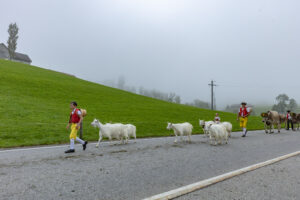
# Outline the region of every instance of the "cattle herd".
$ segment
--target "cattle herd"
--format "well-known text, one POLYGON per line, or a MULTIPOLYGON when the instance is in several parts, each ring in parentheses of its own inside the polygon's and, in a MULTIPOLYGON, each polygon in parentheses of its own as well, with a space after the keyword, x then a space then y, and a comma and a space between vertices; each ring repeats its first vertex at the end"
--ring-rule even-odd
MULTIPOLYGON (((279 133, 281 128, 282 123, 285 123, 285 129, 287 126, 287 118, 284 114, 280 114, 276 111, 269 111, 265 113, 261 113, 261 115, 263 118, 262 122, 264 123, 265 132, 268 133, 274 133, 273 128, 274 130, 274 125, 276 125, 279 133)), ((291 112, 292 122, 295 125, 297 125, 297 130, 299 130, 300 116, 300 114, 292 113, 291 112)))

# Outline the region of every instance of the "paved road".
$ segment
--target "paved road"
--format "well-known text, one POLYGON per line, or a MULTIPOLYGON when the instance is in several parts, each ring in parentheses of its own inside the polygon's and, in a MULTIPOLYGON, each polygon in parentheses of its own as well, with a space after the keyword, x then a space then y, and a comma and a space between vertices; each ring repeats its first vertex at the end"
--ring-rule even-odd
POLYGON ((233 178, 226 181, 221 182, 214 185, 180 197, 174 200, 192 200, 207 199, 222 200, 226 199, 247 200, 256 200, 260 199, 277 200, 299 200, 300 198, 299 187, 300 189, 300 156, 296 156, 282 161, 239 176, 233 178))
POLYGON ((114 199, 141 199, 147 197, 205 179, 289 153, 300 150, 300 132, 283 132, 279 134, 268 135, 261 131, 249 132, 247 138, 240 137, 241 133, 234 133, 228 145, 216 146, 210 146, 202 135, 196 135, 192 137, 192 144, 185 143, 173 144, 174 137, 164 138, 142 139, 127 145, 110 145, 106 142, 97 150, 94 145, 89 145, 86 151, 82 151, 80 146, 76 146, 76 153, 68 156, 63 153, 66 147, 41 149, 24 151, 12 151, 0 152, 0 193, 1 199, 99 199, 103 200, 114 199))

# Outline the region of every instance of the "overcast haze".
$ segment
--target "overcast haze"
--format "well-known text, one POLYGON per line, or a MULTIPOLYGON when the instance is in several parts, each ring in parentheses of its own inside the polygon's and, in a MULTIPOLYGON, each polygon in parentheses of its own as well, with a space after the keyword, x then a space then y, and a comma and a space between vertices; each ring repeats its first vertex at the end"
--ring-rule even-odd
POLYGON ((280 93, 285 93, 294 98, 300 103, 299 81, 300 63, 300 2, 296 0, 250 0, 246 1, 234 0, 184 0, 180 1, 172 0, 80 0, 28 0, 24 1, 8 0, 0 0, 1 5, 0 20, 0 42, 6 43, 8 37, 7 30, 9 23, 16 22, 20 30, 17 51, 28 54, 33 61, 33 65, 73 74, 81 78, 92 81, 116 80, 121 75, 126 76, 126 84, 137 87, 142 86, 148 89, 154 88, 164 92, 174 92, 180 95, 184 102, 191 101, 196 98, 206 101, 210 101, 210 90, 207 83, 213 78, 219 86, 215 89, 218 109, 227 104, 237 103, 243 100, 252 103, 274 103, 274 98, 280 93))

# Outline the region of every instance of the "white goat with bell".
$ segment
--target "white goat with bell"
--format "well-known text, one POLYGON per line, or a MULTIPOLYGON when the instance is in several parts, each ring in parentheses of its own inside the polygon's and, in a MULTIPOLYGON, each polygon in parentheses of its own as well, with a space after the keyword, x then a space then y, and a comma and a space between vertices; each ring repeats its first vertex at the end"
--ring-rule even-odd
POLYGON ((209 137, 209 133, 208 129, 209 125, 214 124, 216 123, 214 121, 210 121, 200 120, 199 118, 199 124, 203 131, 204 135, 207 135, 205 136, 209 137))
POLYGON ((191 124, 187 122, 183 123, 179 123, 175 124, 171 123, 168 122, 167 128, 168 130, 172 129, 174 130, 175 138, 174 144, 175 143, 177 143, 177 136, 179 135, 182 142, 182 136, 184 136, 184 135, 188 137, 188 141, 191 142, 191 137, 193 126, 191 124))
POLYGON ((208 126, 209 135, 210 139, 210 144, 212 144, 213 140, 215 141, 215 145, 220 144, 222 144, 222 142, 224 139, 227 145, 228 141, 228 133, 225 126, 221 124, 212 124, 208 126))
POLYGON ((124 137, 126 140, 126 144, 128 140, 128 133, 127 129, 128 127, 126 125, 118 123, 116 124, 106 123, 108 124, 102 124, 98 119, 94 119, 94 121, 90 124, 94 127, 98 127, 99 129, 99 139, 97 145, 96 143, 96 147, 99 147, 100 143, 103 138, 103 137, 107 137, 110 141, 113 139, 121 140, 121 143, 124 144, 124 137))

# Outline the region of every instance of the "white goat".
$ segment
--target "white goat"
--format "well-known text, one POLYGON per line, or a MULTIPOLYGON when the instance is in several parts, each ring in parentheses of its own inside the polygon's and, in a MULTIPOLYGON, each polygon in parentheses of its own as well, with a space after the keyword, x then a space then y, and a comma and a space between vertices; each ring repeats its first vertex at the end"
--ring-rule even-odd
POLYGON ((129 137, 134 137, 135 143, 136 141, 136 126, 135 126, 131 124, 126 124, 127 128, 127 134, 129 139, 131 138, 129 137))
POLYGON ((226 129, 228 133, 228 136, 231 137, 232 128, 232 124, 229 122, 222 122, 221 125, 225 126, 226 129))
POLYGON ((99 120, 95 119, 94 120, 91 124, 92 126, 100 128, 99 129, 99 139, 97 145, 96 143, 96 147, 99 147, 101 141, 103 137, 107 137, 110 141, 114 138, 120 140, 121 140, 122 145, 124 143, 123 139, 126 138, 126 144, 128 139, 127 128, 129 128, 125 125, 119 123, 117 124, 110 124, 112 123, 102 124, 99 120))
POLYGON ((168 130, 172 129, 174 130, 175 138, 174 144, 175 143, 177 142, 177 136, 180 135, 180 139, 182 140, 182 136, 185 135, 188 137, 189 142, 191 142, 191 137, 193 126, 189 123, 188 122, 177 124, 170 123, 168 122, 167 128, 168 130))
POLYGON ((199 118, 199 123, 200 127, 202 127, 204 133, 208 138, 209 136, 209 134, 208 129, 209 125, 214 124, 216 123, 213 121, 208 121, 200 120, 199 118))
POLYGON ((228 142, 228 133, 224 125, 220 124, 211 124, 211 126, 210 124, 208 128, 210 139, 210 144, 212 144, 212 140, 214 139, 215 143, 215 145, 220 144, 222 144, 223 139, 225 139, 226 145, 228 142))

